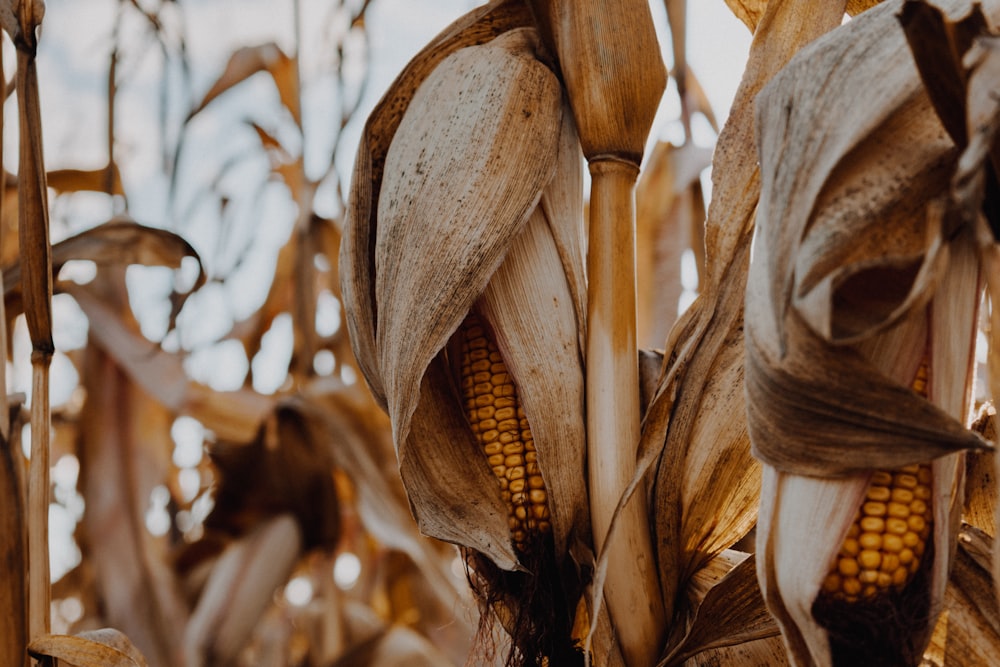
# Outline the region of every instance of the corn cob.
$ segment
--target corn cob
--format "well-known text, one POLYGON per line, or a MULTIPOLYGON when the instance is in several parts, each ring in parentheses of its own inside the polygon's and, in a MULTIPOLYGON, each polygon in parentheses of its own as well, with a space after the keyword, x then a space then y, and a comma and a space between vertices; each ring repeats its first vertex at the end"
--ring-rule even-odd
POLYGON ((538 463, 531 430, 518 396, 518 392, 496 345, 476 315, 470 314, 461 327, 461 386, 469 424, 499 483, 502 497, 508 508, 508 521, 513 544, 519 552, 524 553, 534 535, 547 533, 551 527, 545 486, 538 463))
MULTIPOLYGON (((903 467, 894 471, 877 471, 873 474, 863 503, 822 586, 822 593, 835 599, 855 602, 862 598, 869 599, 890 590, 901 591, 917 571, 931 531, 931 468, 928 463, 903 467)), ((918 370, 912 388, 922 396, 927 397, 928 366, 924 361, 918 370)))

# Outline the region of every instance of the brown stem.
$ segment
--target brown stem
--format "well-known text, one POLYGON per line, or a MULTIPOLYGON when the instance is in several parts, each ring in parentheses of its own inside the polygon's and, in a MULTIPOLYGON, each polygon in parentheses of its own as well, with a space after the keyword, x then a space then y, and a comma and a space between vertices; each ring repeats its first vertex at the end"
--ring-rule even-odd
POLYGON ((48 535, 48 521, 50 490, 49 474, 50 464, 50 440, 49 369, 51 353, 35 352, 32 356, 33 375, 31 409, 31 460, 28 489, 28 590, 29 636, 35 638, 49 633, 50 623, 50 585, 48 535))
POLYGON ((615 535, 605 544, 615 507, 636 471, 636 451, 640 434, 639 387, 636 334, 635 222, 634 187, 639 172, 636 164, 612 158, 591 160, 591 216, 588 261, 589 289, 587 357, 587 420, 589 447, 588 456, 592 526, 599 554, 607 547, 610 564, 604 587, 611 617, 629 667, 642 667, 654 664, 660 652, 666 625, 652 549, 642 484, 618 517, 615 535))

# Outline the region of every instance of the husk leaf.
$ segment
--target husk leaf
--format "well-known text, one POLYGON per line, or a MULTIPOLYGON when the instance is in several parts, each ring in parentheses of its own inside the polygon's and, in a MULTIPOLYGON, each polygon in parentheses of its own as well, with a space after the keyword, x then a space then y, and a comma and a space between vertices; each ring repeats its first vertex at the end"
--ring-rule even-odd
POLYGON ((995 584, 990 574, 991 550, 991 538, 971 526, 965 525, 959 535, 957 555, 945 599, 944 665, 988 665, 1000 651, 1000 616, 995 595, 995 584))
POLYGON ((485 290, 480 305, 483 315, 496 334, 497 344, 519 391, 534 437, 540 467, 545 479, 557 554, 565 553, 571 530, 577 532, 577 539, 589 535, 588 500, 584 480, 586 473, 586 432, 584 424, 584 381, 580 349, 577 344, 578 319, 558 253, 541 210, 537 208, 524 230, 515 240, 507 257, 485 290))
POLYGON ((487 45, 467 48, 444 60, 415 94, 386 157, 385 178, 379 198, 375 253, 375 293, 377 312, 376 350, 397 446, 405 440, 422 372, 457 327, 502 260, 509 243, 523 225, 553 173, 561 116, 561 93, 556 77, 533 56, 530 32, 513 30, 487 45), (412 318, 414 304, 420 304, 421 318, 412 318))
POLYGON ((766 608, 757 583, 754 556, 739 552, 725 551, 691 578, 692 589, 699 578, 705 578, 707 589, 692 605, 686 631, 682 639, 673 642, 669 654, 659 664, 663 667, 683 664, 695 655, 710 649, 742 644, 769 637, 777 637, 780 631, 766 608), (721 573, 709 572, 718 560, 721 573))
POLYGON ((763 225, 747 300, 747 372, 750 424, 756 453, 772 464, 803 474, 842 474, 865 468, 891 468, 986 444, 978 436, 898 383, 867 367, 867 362, 839 344, 869 338, 927 302, 947 263, 943 225, 937 215, 913 214, 918 204, 940 191, 934 188, 954 151, 931 109, 911 61, 899 56, 903 33, 891 30, 893 3, 888 3, 840 28, 853 37, 819 41, 787 68, 761 96, 759 124, 764 182, 758 220, 783 220, 782 226, 763 225), (810 105, 837 105, 853 90, 865 90, 877 82, 883 92, 871 109, 849 104, 830 113, 838 122, 816 124, 810 105), (898 160, 883 161, 886 152, 905 150, 898 160), (897 254, 899 246, 915 248, 902 258, 897 254), (849 457, 841 447, 844 441, 852 443, 849 457), (780 443, 795 441, 794 454, 780 443), (866 182, 878 183, 879 187, 857 187, 866 182), (920 253, 921 239, 930 239, 920 253))
POLYGON ((360 141, 352 179, 340 256, 340 277, 350 339, 361 370, 377 401, 385 408, 386 399, 375 350, 376 309, 373 267, 374 263, 375 235, 378 228, 377 205, 383 177, 385 156, 406 110, 417 89, 444 58, 462 47, 486 43, 505 31, 530 24, 530 14, 524 4, 515 0, 496 0, 465 15, 444 30, 413 58, 394 81, 385 95, 370 114, 360 141))
POLYGON ((959 513, 964 463, 959 451, 988 444, 963 426, 969 405, 979 280, 972 230, 959 230, 941 202, 958 154, 933 110, 895 22, 900 2, 887 2, 816 42, 797 56, 758 98, 758 125, 763 181, 758 217, 759 235, 747 293, 747 381, 748 419, 756 453, 766 464, 758 530, 758 571, 769 607, 781 625, 792 661, 802 665, 833 665, 829 637, 812 615, 819 587, 865 493, 868 469, 888 469, 933 460, 934 558, 929 568, 926 617, 916 619, 899 654, 904 656, 927 640, 942 605, 959 513), (908 388, 924 354, 931 360, 928 401, 908 388), (860 105, 854 92, 878 85, 881 94, 860 105), (817 107, 830 122, 816 122, 817 107))
POLYGON ((801 46, 839 23, 842 12, 832 2, 770 4, 769 14, 752 44, 748 65, 729 118, 716 146, 713 168, 713 196, 706 222, 706 270, 698 299, 673 328, 667 343, 666 361, 656 393, 644 421, 639 470, 658 461, 659 467, 652 495, 662 592, 666 605, 673 603, 684 580, 696 567, 743 536, 753 520, 754 504, 748 500, 758 493, 761 468, 749 457, 749 444, 741 411, 743 301, 759 182, 753 128, 754 96, 801 46), (715 517, 728 515, 727 519, 700 524, 683 520, 685 516, 715 517), (725 486, 715 481, 718 474, 739 475, 725 486), (725 378, 718 384, 708 382, 712 378, 725 378), (727 379, 734 387, 723 386, 727 379))
POLYGON ((134 646, 126 635, 112 628, 106 628, 73 635, 46 635, 33 639, 28 648, 29 654, 38 659, 47 656, 77 667, 146 667, 146 660, 139 650, 134 646))

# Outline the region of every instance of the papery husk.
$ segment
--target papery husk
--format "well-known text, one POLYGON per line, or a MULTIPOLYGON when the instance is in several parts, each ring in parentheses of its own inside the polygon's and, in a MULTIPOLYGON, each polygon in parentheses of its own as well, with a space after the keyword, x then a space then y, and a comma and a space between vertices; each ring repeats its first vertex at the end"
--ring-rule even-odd
MULTIPOLYGON (((995 512, 1000 502, 1000 489, 998 483, 995 452, 970 452, 966 458, 966 484, 963 520, 992 536, 996 534, 995 512)), ((989 441, 997 443, 996 413, 992 402, 986 402, 979 407, 976 418, 971 427, 989 441)), ((984 264, 984 274, 989 268, 984 264)))
POLYGON ((816 42, 794 59, 758 98, 762 191, 757 220, 759 231, 748 285, 746 334, 748 419, 755 452, 765 463, 758 532, 758 572, 768 604, 783 630, 790 656, 796 665, 835 665, 829 636, 813 616, 813 602, 866 490, 869 472, 933 460, 934 555, 926 574, 925 590, 913 592, 925 608, 898 637, 883 637, 906 662, 917 660, 941 608, 959 513, 964 464, 960 451, 986 446, 980 437, 964 428, 969 408, 979 284, 978 263, 970 230, 955 234, 945 221, 942 206, 927 203, 944 192, 957 156, 924 91, 895 20, 900 2, 887 2, 816 42), (924 354, 931 363, 928 401, 908 389, 924 354), (881 93, 859 105, 856 92, 876 87, 881 93), (817 107, 830 122, 817 122, 817 107))
MULTIPOLYGON (((751 32, 755 32, 769 4, 769 0, 725 0, 733 14, 749 28, 751 32)), ((878 5, 883 0, 848 0, 846 4, 846 12, 852 16, 878 5)))
POLYGON ((671 329, 658 388, 644 419, 640 466, 658 464, 651 494, 662 595, 666 605, 676 604, 687 578, 714 556, 746 535, 755 520, 761 468, 750 452, 743 407, 743 303, 759 180, 754 144, 753 114, 757 92, 802 46, 840 23, 843 8, 822 0, 809 3, 774 3, 754 40, 747 67, 730 116, 720 136, 713 163, 713 195, 706 222, 706 270, 697 300, 671 329))
POLYGON ((377 325, 373 267, 375 247, 375 235, 378 228, 377 205, 382 183, 386 154, 406 110, 417 89, 444 58, 464 47, 487 43, 499 35, 513 28, 531 25, 531 16, 525 4, 516 0, 496 0, 465 15, 446 28, 412 59, 391 85, 389 89, 370 114, 360 141, 352 180, 340 254, 340 277, 351 342, 361 370, 375 398, 384 408, 387 404, 375 349, 375 334, 377 325))
POLYGON ((669 667, 673 665, 714 664, 708 654, 769 638, 778 639, 779 652, 775 654, 783 657, 778 627, 766 609, 756 578, 754 558, 751 554, 728 549, 716 556, 689 579, 686 594, 688 612, 682 622, 675 624, 669 641, 667 654, 658 664, 662 667, 669 667))
MULTIPOLYGON (((516 568, 506 517, 492 474, 472 437, 445 357, 439 354, 486 287, 532 214, 551 239, 544 261, 528 254, 517 273, 544 275, 546 269, 564 273, 563 285, 552 295, 553 279, 523 276, 540 284, 520 290, 508 312, 517 312, 518 324, 493 324, 534 428, 557 433, 543 422, 557 412, 552 392, 542 379, 580 371, 579 341, 584 333, 579 150, 571 122, 566 118, 557 78, 535 58, 532 31, 514 29, 486 45, 461 50, 441 62, 412 99, 387 156, 374 237, 375 263, 366 267, 375 290, 377 360, 369 359, 378 369, 370 384, 384 387, 401 471, 418 524, 423 533, 486 553, 501 569, 516 568), (504 339, 531 320, 538 337, 529 345, 504 339), (530 350, 538 352, 530 372, 516 356, 530 350), (561 324, 550 317, 554 306, 562 312, 561 324), (570 372, 552 360, 573 361, 570 372)), ((549 485, 557 550, 563 554, 577 517, 586 515, 582 478, 582 444, 570 429, 566 444, 545 444, 555 436, 536 436, 540 463, 549 485), (567 473, 559 473, 563 460, 571 466, 567 473)), ((574 419, 560 416, 555 423, 568 427, 574 419)), ((582 406, 569 407, 582 422, 582 406)), ((355 345, 360 358, 368 344, 355 345)))

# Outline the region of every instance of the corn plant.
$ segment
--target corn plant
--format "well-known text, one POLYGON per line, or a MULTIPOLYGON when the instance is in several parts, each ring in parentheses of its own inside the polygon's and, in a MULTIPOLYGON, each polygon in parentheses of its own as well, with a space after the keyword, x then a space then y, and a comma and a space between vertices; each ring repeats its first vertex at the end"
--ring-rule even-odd
MULTIPOLYGON (((30 409, 12 392, 0 404, 1 664, 101 665, 657 665, 988 665, 1000 651, 994 410, 973 396, 976 332, 995 340, 997 279, 997 3, 960 0, 725 1, 754 36, 741 85, 720 129, 687 57, 686 3, 665 0, 683 143, 646 145, 668 79, 650 5, 642 0, 491 0, 448 25, 405 65, 365 120, 346 197, 336 167, 347 128, 360 121, 367 78, 369 1, 280 3, 288 34, 233 47, 210 77, 198 75, 199 33, 180 4, 121 0, 107 16, 106 143, 96 169, 43 165, 39 55, 61 7, 26 1, 3 3, 0 21, 17 55, 18 161, 0 196, 0 250, 4 289, 0 336, 15 371, 30 363, 30 409), (142 205, 128 107, 145 94, 150 61, 157 70, 158 115, 141 137, 155 147, 163 221, 142 205), (53 583, 48 569, 50 496, 66 504, 85 503, 74 537, 81 560, 53 583), (193 344, 214 295, 227 307, 241 297, 262 247, 275 269, 250 313, 223 313, 223 332, 193 344), (173 270, 153 335, 132 277, 136 266, 173 270), (249 369, 225 387, 202 373, 196 362, 233 342, 249 369), (286 321, 289 353, 274 389, 261 389, 269 345, 286 321), (59 350, 62 305, 71 301, 87 329, 78 349, 59 350), (50 405, 50 375, 66 357, 72 361, 77 389, 65 404, 50 405), (681 315, 678 264, 685 249, 695 256, 699 294, 681 315), (717 132, 714 151, 693 143, 692 116, 702 114, 717 132), (103 218, 81 222, 74 194, 96 192, 103 218), (336 582, 332 570, 353 557, 361 568, 352 586, 336 582), (71 492, 55 481, 70 461, 80 470, 71 492), (81 259, 97 267, 89 279, 70 279, 81 259), (713 182, 707 208, 700 175, 710 165, 713 182), (173 439, 195 428, 187 455, 173 439), (30 424, 30 457, 21 455, 25 424, 30 424)), ((990 393, 996 394, 1000 354, 990 345, 990 393)))

